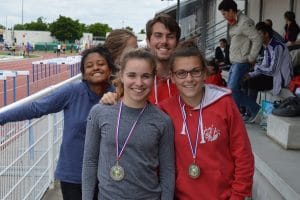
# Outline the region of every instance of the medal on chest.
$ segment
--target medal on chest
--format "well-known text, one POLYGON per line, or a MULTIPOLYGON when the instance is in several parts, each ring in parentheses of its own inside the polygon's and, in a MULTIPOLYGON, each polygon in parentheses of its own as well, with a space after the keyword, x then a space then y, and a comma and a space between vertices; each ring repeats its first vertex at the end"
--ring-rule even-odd
POLYGON ((133 124, 127 137, 122 148, 121 149, 119 153, 119 132, 120 122, 122 110, 123 103, 122 100, 120 104, 119 111, 117 121, 115 138, 116 146, 116 164, 111 167, 110 172, 110 177, 115 181, 119 181, 123 180, 125 176, 125 172, 124 168, 120 165, 119 164, 120 159, 123 154, 125 148, 129 140, 129 139, 133 132, 135 128, 138 121, 142 115, 147 105, 146 103, 145 105, 139 114, 137 118, 133 124))
POLYGON ((202 120, 202 103, 200 103, 199 114, 197 130, 196 135, 196 139, 194 145, 192 143, 191 137, 188 126, 187 121, 186 113, 185 108, 185 103, 183 106, 180 96, 179 97, 179 103, 183 120, 183 126, 185 130, 188 140, 192 155, 193 159, 193 163, 190 164, 187 170, 189 178, 196 179, 201 175, 201 169, 200 169, 199 165, 196 164, 197 148, 198 147, 199 135, 201 135, 201 139, 200 143, 205 143, 204 138, 202 120))
POLYGON ((124 175, 124 171, 123 167, 120 166, 117 160, 116 164, 111 167, 110 173, 110 177, 115 181, 121 181, 124 177, 125 173, 124 175))
POLYGON ((192 164, 190 164, 188 169, 188 173, 191 178, 195 179, 199 177, 201 172, 200 169, 200 167, 194 163, 192 164))

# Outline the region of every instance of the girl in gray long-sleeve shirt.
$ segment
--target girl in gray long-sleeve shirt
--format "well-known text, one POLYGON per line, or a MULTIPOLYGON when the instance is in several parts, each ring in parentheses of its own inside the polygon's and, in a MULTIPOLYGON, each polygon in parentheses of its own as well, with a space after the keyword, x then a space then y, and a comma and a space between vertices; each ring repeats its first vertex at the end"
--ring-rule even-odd
POLYGON ((120 74, 117 91, 124 96, 118 104, 112 106, 98 105, 94 106, 89 115, 87 126, 84 156, 82 180, 83 199, 88 200, 92 199, 97 178, 99 191, 98 199, 104 200, 109 199, 117 200, 122 199, 172 200, 174 191, 174 179, 175 175, 174 156, 173 126, 168 116, 154 106, 147 102, 148 97, 153 84, 153 78, 155 74, 155 60, 149 52, 139 49, 130 52, 125 55, 120 74))

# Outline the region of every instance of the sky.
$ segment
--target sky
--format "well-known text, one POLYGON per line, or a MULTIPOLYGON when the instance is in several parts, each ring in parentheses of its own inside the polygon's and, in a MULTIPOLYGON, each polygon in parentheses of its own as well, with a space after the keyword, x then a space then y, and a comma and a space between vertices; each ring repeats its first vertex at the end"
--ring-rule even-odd
POLYGON ((24 23, 29 23, 36 20, 39 17, 43 17, 47 23, 51 23, 57 19, 60 15, 72 18, 74 20, 79 20, 80 23, 84 23, 87 25, 95 23, 100 23, 107 24, 114 29, 128 26, 133 28, 134 32, 138 33, 141 29, 145 29, 146 22, 154 16, 154 14, 168 7, 176 4, 176 0, 163 1, 161 0, 0 0, 0 24, 10 28, 15 24, 22 24, 22 1, 23 3, 23 19, 24 23))

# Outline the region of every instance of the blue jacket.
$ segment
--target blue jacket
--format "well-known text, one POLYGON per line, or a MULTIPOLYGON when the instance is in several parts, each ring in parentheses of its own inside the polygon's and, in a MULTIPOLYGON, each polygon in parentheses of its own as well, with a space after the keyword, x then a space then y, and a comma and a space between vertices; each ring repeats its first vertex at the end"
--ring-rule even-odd
MULTIPOLYGON (((19 121, 27 119, 37 118, 50 113, 55 113, 64 110, 64 124, 63 137, 60 152, 60 154, 55 173, 55 178, 65 182, 81 184, 82 165, 84 148, 87 117, 92 107, 99 102, 101 97, 92 92, 89 88, 86 82, 79 82, 70 84, 59 89, 48 96, 41 98, 26 105, 15 108, 3 113, 0 113, 0 124, 15 121, 19 121)), ((111 85, 106 91, 114 91, 114 89, 111 85)))
POLYGON ((256 64, 254 67, 254 71, 249 73, 250 76, 253 77, 263 74, 268 76, 272 76, 273 78, 273 95, 278 95, 280 92, 282 87, 287 87, 290 81, 293 74, 293 71, 291 59, 289 52, 286 46, 282 43, 273 38, 272 38, 268 45, 264 47, 264 56, 263 60, 260 64, 256 64))

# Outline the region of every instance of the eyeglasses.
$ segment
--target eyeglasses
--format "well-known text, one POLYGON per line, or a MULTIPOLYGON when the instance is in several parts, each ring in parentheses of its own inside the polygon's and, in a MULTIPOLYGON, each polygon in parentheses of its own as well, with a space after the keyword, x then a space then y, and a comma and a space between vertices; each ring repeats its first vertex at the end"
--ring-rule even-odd
POLYGON ((193 77, 200 77, 203 73, 202 69, 200 67, 196 67, 189 71, 184 70, 180 70, 173 72, 177 78, 182 79, 186 78, 188 75, 189 74, 193 77))

